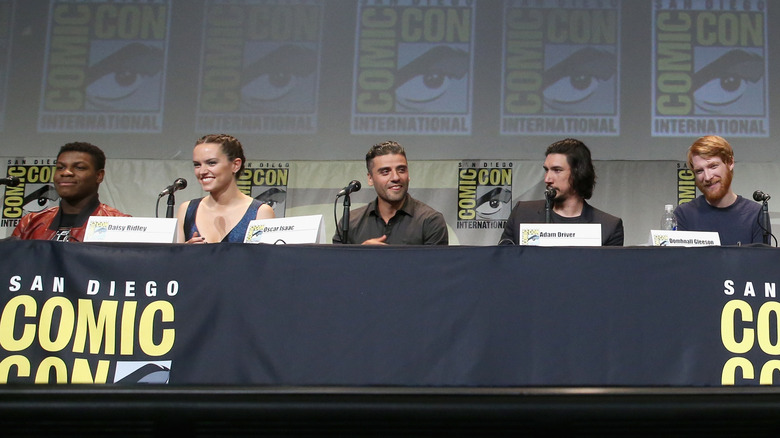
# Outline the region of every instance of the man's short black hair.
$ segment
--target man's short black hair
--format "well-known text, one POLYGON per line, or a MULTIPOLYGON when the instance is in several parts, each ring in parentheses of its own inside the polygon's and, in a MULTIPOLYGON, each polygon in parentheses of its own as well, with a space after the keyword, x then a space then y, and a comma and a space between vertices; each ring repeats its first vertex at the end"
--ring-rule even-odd
POLYGON ((371 166, 372 162, 375 157, 393 154, 398 154, 403 155, 406 159, 406 154, 404 149, 398 142, 390 140, 392 141, 386 141, 372 146, 366 155, 366 167, 369 173, 371 172, 371 166))
POLYGON ((571 169, 571 184, 575 191, 584 199, 591 199, 596 181, 596 173, 592 162, 590 150, 582 141, 576 139, 568 138, 551 144, 547 149, 545 155, 554 154, 564 154, 571 169))
POLYGON ((87 142, 72 142, 66 144, 61 147, 58 153, 57 158, 63 153, 72 151, 75 152, 82 152, 87 153, 92 156, 94 167, 95 165, 96 170, 101 170, 105 168, 106 157, 103 151, 99 147, 87 142))

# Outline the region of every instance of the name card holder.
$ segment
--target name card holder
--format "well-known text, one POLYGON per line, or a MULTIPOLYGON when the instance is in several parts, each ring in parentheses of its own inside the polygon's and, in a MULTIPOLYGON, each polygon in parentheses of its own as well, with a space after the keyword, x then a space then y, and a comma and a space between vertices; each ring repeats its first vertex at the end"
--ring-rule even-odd
POLYGON ((575 224, 553 223, 525 223, 520 225, 520 245, 537 246, 601 246, 601 224, 575 224))
POLYGON ((245 236, 244 243, 289 244, 298 244, 325 243, 324 219, 322 215, 311 215, 307 216, 299 216, 279 218, 254 220, 250 222, 245 236))
POLYGON ((650 230, 649 242, 647 243, 651 246, 675 246, 690 247, 713 246, 720 246, 719 234, 716 232, 690 231, 653 230, 650 230))
POLYGON ((149 243, 175 243, 177 236, 177 218, 124 217, 91 216, 88 220, 84 238, 84 242, 126 242, 149 243))

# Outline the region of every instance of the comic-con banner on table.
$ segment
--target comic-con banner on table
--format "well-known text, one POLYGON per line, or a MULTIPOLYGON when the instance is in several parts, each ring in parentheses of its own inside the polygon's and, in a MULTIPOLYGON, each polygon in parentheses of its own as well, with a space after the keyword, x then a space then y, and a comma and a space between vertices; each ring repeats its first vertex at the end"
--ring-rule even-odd
POLYGON ((669 386, 774 385, 780 378, 779 303, 777 294, 779 250, 766 247, 645 248, 425 247, 376 248, 359 246, 213 244, 209 245, 71 243, 11 240, 0 242, 5 261, 0 267, 0 382, 8 383, 169 384, 408 386, 669 386), (567 275, 550 276, 549 266, 556 266, 567 259, 567 275), (392 281, 377 281, 377 268, 392 281))

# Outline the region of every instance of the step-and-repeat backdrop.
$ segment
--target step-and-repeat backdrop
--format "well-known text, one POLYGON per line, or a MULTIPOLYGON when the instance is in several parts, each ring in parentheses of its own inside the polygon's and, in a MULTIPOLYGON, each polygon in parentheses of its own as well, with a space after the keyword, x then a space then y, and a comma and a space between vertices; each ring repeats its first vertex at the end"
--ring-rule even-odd
MULTIPOLYGON (((625 219, 627 244, 642 244, 666 204, 689 200, 694 194, 689 173, 679 166, 689 145, 700 135, 719 134, 735 145, 737 162, 736 191, 749 197, 756 189, 775 194, 780 152, 774 134, 780 111, 771 111, 779 96, 768 78, 778 75, 777 46, 768 44, 780 21, 780 8, 765 0, 201 0, 0 0, 0 129, 4 175, 19 175, 25 185, 4 190, 0 232, 6 232, 23 213, 54 204, 49 168, 59 146, 70 141, 89 141, 103 148, 110 159, 101 199, 133 215, 153 216, 156 193, 176 178, 191 175, 188 163, 194 141, 203 134, 226 132, 240 138, 252 163, 240 183, 247 193, 273 203, 279 216, 319 213, 333 217, 334 191, 365 174, 361 160, 370 145, 392 138, 407 147, 412 165, 412 194, 445 213, 454 244, 493 244, 514 201, 541 197, 541 162, 546 145, 566 137, 582 138, 598 161, 599 180, 592 204, 625 219)), ((371 199, 367 186, 353 198, 356 206, 371 199)), ((196 183, 176 197, 199 197, 196 183)), ((332 232, 334 220, 325 221, 332 232)))

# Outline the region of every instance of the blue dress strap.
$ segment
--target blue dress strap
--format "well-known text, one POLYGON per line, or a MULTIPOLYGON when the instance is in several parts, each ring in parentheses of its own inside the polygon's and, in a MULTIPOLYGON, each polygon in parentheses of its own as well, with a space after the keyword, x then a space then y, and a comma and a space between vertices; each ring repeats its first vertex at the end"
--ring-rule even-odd
POLYGON ((195 222, 195 218, 197 213, 197 209, 200 203, 203 198, 198 198, 196 199, 192 199, 189 204, 185 215, 183 228, 185 235, 185 242, 191 239, 194 233, 198 231, 195 222))
POLYGON ((242 218, 236 225, 225 237, 222 241, 225 242, 235 242, 240 243, 244 242, 245 236, 250 222, 256 219, 257 213, 259 209, 264 203, 254 198, 242 218))

